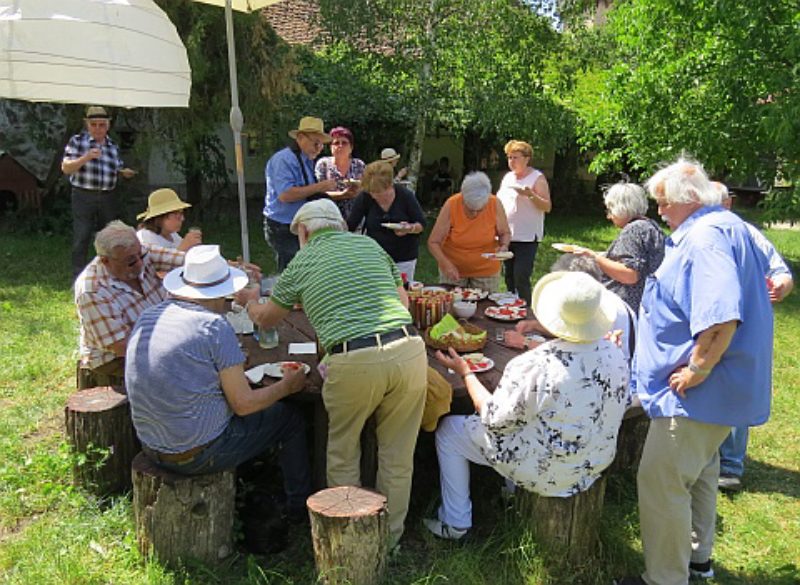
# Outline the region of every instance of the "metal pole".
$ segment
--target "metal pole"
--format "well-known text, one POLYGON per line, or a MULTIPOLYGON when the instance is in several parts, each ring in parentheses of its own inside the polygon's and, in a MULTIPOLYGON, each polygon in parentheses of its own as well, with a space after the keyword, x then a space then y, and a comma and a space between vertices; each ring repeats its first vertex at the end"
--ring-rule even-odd
POLYGON ((227 43, 231 94, 230 124, 233 133, 234 143, 241 230, 242 246, 242 256, 245 263, 250 261, 248 228, 243 156, 241 140, 241 133, 243 126, 243 116, 239 106, 236 60, 232 14, 232 0, 226 0, 225 10, 227 43))

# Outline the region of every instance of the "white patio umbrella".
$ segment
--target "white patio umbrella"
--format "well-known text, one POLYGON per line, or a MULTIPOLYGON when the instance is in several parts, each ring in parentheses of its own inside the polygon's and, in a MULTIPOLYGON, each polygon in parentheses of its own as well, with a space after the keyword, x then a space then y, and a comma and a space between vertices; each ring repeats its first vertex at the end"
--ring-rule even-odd
POLYGON ((237 181, 240 215, 242 246, 242 254, 244 261, 249 262, 250 258, 244 173, 244 166, 241 139, 241 133, 243 126, 243 116, 239 106, 238 89, 238 83, 232 14, 232 10, 247 12, 257 10, 283 0, 195 0, 193 1, 225 7, 226 31, 232 105, 229 118, 234 140, 237 181))
POLYGON ((0 0, 0 97, 39 102, 99 104, 121 107, 188 107, 191 82, 191 74, 185 48, 172 22, 152 0, 0 0))

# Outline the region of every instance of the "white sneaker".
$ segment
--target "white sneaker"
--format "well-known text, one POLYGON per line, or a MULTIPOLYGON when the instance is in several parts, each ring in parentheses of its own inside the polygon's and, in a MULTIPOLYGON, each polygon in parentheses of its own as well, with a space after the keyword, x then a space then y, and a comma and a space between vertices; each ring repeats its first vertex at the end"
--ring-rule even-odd
POLYGON ((437 519, 427 518, 429 519, 423 519, 424 526, 434 535, 439 538, 450 540, 459 540, 465 536, 468 532, 468 528, 461 529, 450 526, 437 519))

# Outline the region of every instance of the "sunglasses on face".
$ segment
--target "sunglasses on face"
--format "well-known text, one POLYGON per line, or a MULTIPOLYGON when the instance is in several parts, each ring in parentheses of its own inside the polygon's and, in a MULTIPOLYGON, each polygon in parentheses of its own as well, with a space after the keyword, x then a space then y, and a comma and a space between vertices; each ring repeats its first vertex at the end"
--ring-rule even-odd
POLYGON ((121 259, 110 257, 113 261, 124 264, 128 268, 132 268, 139 262, 144 260, 148 253, 147 251, 144 251, 139 254, 134 256, 121 259))

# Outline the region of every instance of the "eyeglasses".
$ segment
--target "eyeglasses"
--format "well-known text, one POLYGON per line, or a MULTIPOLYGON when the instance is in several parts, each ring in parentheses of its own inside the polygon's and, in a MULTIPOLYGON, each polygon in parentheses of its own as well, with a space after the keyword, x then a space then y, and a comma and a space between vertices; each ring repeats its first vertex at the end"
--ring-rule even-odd
POLYGON ((349 141, 345 140, 333 140, 331 144, 335 146, 349 145, 349 141))
POLYGON ((322 140, 313 137, 307 134, 303 133, 298 133, 298 136, 302 136, 307 140, 312 143, 312 144, 315 148, 319 148, 323 146, 323 144, 322 140))
POLYGON ((136 264, 145 259, 148 253, 146 250, 141 253, 131 257, 130 256, 124 259, 115 258, 112 256, 108 257, 112 260, 119 263, 124 263, 127 268, 133 268, 136 264))

